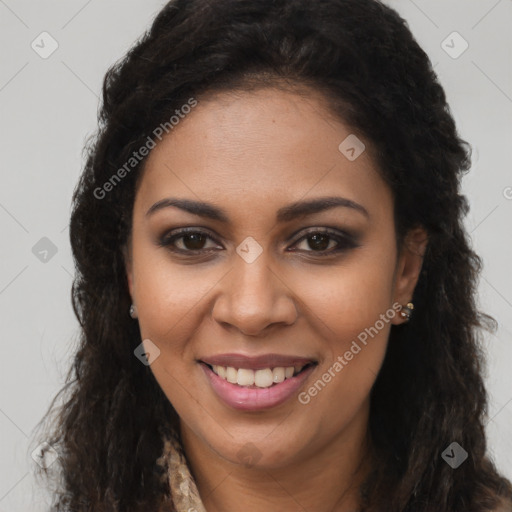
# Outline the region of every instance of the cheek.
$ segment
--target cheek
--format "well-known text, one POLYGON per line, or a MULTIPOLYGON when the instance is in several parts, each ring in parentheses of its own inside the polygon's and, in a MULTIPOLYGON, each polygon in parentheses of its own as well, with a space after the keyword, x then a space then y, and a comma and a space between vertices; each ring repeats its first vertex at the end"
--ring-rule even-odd
POLYGON ((199 269, 193 265, 182 265, 172 262, 165 249, 145 248, 141 247, 139 251, 134 250, 134 278, 141 333, 143 337, 155 338, 161 342, 172 340, 178 345, 184 330, 192 324, 197 326, 197 316, 203 305, 207 300, 207 296, 217 280, 213 271, 208 272, 207 268, 199 269))
POLYGON ((315 319, 315 330, 323 341, 324 357, 309 388, 304 390, 300 402, 305 406, 317 410, 325 429, 333 428, 349 420, 365 401, 381 367, 386 351, 391 322, 397 313, 392 306, 394 258, 393 252, 379 254, 362 251, 344 265, 334 268, 326 276, 318 271, 315 279, 307 279, 307 289, 297 291, 306 299, 304 304, 310 319, 315 319), (332 408, 333 403, 340 405, 332 408))
POLYGON ((310 267, 307 278, 295 278, 294 291, 304 304, 304 315, 317 318, 323 324, 325 336, 330 339, 346 340, 356 336, 366 328, 372 326, 392 305, 395 256, 394 252, 361 247, 348 258, 337 265, 329 267, 310 267))
POLYGON ((191 267, 170 264, 165 256, 159 261, 148 262, 139 261, 137 292, 139 324, 142 339, 150 339, 160 349, 160 354, 151 365, 151 371, 165 394, 174 407, 183 413, 200 405, 200 400, 191 401, 190 396, 200 397, 196 375, 191 374, 196 365, 192 341, 201 323, 201 317, 208 314, 208 294, 216 281, 209 272, 199 272, 191 267))

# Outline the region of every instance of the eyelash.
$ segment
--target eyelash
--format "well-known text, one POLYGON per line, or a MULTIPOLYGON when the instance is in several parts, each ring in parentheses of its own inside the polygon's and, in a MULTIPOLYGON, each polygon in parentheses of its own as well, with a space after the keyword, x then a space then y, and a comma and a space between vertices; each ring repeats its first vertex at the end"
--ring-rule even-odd
MULTIPOLYGON (((329 243, 333 240, 339 244, 333 248, 320 251, 311 250, 302 251, 308 253, 312 253, 321 257, 325 257, 351 249, 359 247, 353 235, 326 228, 312 228, 294 242, 294 246, 316 234, 325 235, 330 238, 329 243)), ((173 246, 173 243, 187 235, 194 234, 204 235, 209 239, 215 242, 216 244, 221 245, 210 233, 196 228, 186 228, 170 234, 168 233, 162 236, 158 243, 159 246, 164 247, 175 253, 192 256, 191 257, 215 251, 220 249, 200 249, 196 250, 186 249, 180 249, 173 246)))

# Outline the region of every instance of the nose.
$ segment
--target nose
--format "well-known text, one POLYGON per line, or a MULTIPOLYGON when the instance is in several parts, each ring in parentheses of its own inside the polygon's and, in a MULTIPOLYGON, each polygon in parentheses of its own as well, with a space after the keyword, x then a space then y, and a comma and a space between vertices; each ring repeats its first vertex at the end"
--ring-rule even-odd
POLYGON ((275 325, 280 324, 284 326, 293 324, 297 318, 297 310, 292 291, 289 284, 285 282, 279 272, 270 268, 268 259, 264 251, 254 262, 248 263, 237 255, 232 269, 220 284, 220 290, 216 298, 212 311, 213 319, 222 325, 234 327, 244 334, 250 336, 258 336, 275 325))

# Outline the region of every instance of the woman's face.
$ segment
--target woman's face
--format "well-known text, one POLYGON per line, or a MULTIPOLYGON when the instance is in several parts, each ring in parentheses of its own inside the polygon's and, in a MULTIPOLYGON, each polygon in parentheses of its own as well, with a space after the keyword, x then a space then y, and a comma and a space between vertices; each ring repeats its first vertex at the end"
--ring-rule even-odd
POLYGON ((309 98, 269 88, 250 93, 220 94, 201 102, 150 152, 134 203, 132 236, 127 259, 127 271, 131 295, 138 312, 141 335, 150 358, 152 373, 180 416, 182 431, 212 452, 235 463, 251 461, 266 467, 281 467, 335 445, 354 451, 354 441, 362 440, 368 420, 369 394, 383 361, 391 325, 402 323, 396 306, 410 301, 421 265, 421 257, 407 250, 397 254, 391 192, 379 175, 369 153, 353 137, 340 145, 351 133, 350 128, 330 117, 321 97, 310 91, 309 98))

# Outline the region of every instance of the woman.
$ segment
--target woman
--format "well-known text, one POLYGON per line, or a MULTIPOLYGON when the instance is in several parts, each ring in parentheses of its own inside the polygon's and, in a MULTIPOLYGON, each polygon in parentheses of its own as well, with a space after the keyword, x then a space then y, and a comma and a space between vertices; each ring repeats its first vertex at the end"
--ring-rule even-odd
POLYGON ((45 438, 61 456, 49 469, 63 472, 53 509, 79 511, 326 511, 474 512, 512 510, 512 487, 487 457, 484 427, 487 399, 481 375, 480 328, 492 326, 492 319, 476 310, 475 298, 480 259, 471 249, 462 223, 469 206, 460 192, 461 175, 470 168, 469 147, 458 135, 443 92, 428 60, 397 13, 375 0, 259 0, 173 0, 162 9, 149 31, 105 77, 99 130, 75 194, 70 237, 77 268, 72 300, 82 327, 81 342, 51 437, 45 438))

